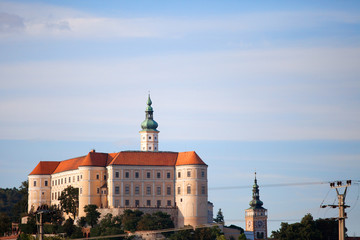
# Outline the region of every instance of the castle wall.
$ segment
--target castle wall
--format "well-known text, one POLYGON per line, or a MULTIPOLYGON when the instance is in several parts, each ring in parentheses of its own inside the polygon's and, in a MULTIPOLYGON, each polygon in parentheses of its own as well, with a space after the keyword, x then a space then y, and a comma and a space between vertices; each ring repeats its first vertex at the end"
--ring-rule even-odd
POLYGON ((174 166, 107 166, 109 178, 108 181, 108 205, 110 208, 123 207, 155 207, 159 206, 164 207, 171 207, 175 206, 174 189, 174 166))
POLYGON ((190 225, 195 226, 199 225, 206 224, 208 220, 208 200, 207 173, 207 165, 184 165, 182 166, 176 166, 176 203, 179 209, 178 217, 178 221, 179 227, 186 225, 190 225))
POLYGON ((32 211, 30 210, 36 211, 39 206, 44 205, 50 205, 51 203, 51 186, 50 178, 51 180, 51 175, 29 175, 28 178, 29 183, 28 196, 28 212, 32 211))

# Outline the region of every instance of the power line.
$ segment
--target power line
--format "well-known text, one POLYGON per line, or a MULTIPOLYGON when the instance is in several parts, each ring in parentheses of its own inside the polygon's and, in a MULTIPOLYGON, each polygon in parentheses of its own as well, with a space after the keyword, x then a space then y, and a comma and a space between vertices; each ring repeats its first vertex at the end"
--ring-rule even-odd
MULTIPOLYGON (((291 183, 287 183, 269 184, 263 184, 262 183, 261 188, 266 187, 277 187, 296 186, 315 185, 328 184, 335 181, 324 181, 320 182, 305 182, 291 183)), ((241 186, 230 186, 214 187, 210 187, 209 190, 222 190, 241 189, 252 188, 252 185, 243 185, 241 186)), ((360 180, 350 180, 354 183, 352 184, 359 184, 360 182, 360 180)), ((338 180, 341 181, 348 181, 346 180, 338 180)))

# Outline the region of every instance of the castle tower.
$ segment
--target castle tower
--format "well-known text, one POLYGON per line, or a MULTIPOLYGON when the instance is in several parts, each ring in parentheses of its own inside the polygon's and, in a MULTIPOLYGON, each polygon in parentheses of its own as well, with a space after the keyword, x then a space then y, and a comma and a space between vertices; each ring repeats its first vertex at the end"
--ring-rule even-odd
POLYGON ((252 193, 253 198, 250 202, 250 208, 246 209, 245 212, 246 231, 250 231, 254 233, 254 239, 256 240, 263 239, 267 239, 267 209, 266 209, 262 207, 263 203, 260 199, 259 194, 259 187, 257 183, 256 175, 256 171, 255 174, 255 178, 252 193))
POLYGON ((141 139, 141 151, 150 151, 157 152, 158 150, 158 135, 159 131, 156 129, 158 126, 157 122, 153 120, 153 109, 151 106, 152 102, 150 98, 150 93, 148 96, 147 104, 145 119, 141 124, 141 126, 142 130, 140 131, 141 139))

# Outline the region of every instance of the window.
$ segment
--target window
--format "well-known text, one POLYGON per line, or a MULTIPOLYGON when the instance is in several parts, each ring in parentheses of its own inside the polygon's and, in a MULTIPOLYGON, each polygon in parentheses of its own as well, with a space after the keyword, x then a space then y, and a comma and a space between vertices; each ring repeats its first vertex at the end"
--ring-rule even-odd
POLYGON ((157 195, 161 195, 161 187, 157 187, 157 195))
POLYGON ((119 172, 115 172, 115 178, 119 178, 119 172))
POLYGON ((120 190, 119 186, 116 186, 115 189, 115 194, 119 194, 119 190, 120 190))
POLYGON ((139 194, 139 191, 140 187, 139 186, 135 186, 135 194, 139 194))
POLYGON ((147 178, 151 178, 151 173, 149 172, 146 173, 147 178))
POLYGON ((82 188, 80 188, 80 194, 82 194, 82 188))
POLYGON ((171 186, 167 186, 167 195, 171 195, 171 186))
POLYGON ((129 206, 129 200, 125 200, 125 206, 129 206))
POLYGON ((75 182, 75 176, 73 176, 73 182, 75 182))
POLYGON ((103 179, 106 180, 107 178, 106 174, 105 176, 104 174, 103 179))
POLYGON ((177 193, 180 194, 181 192, 181 188, 179 186, 177 189, 177 193))
POLYGON ((97 194, 101 193, 100 192, 100 189, 98 187, 97 189, 97 194))
POLYGON ((54 200, 54 193, 52 193, 52 200, 54 200))
POLYGON ((146 193, 147 195, 151 195, 151 186, 147 186, 146 189, 146 193))
POLYGON ((187 187, 187 194, 191 194, 191 186, 189 184, 187 187))
POLYGON ((151 140, 151 136, 149 136, 149 140, 151 140))
POLYGON ((129 178, 129 174, 130 175, 128 171, 126 172, 125 173, 125 178, 129 178))
POLYGON ((44 185, 47 186, 48 186, 48 182, 49 181, 45 180, 44 185))
POLYGON ((202 186, 201 189, 201 194, 206 194, 206 190, 205 186, 202 186))
POLYGON ((139 200, 135 200, 135 207, 139 207, 140 203, 139 205, 139 200))
POLYGON ((64 179, 64 183, 66 184, 66 176, 64 179))
POLYGON ((52 182, 52 186, 54 186, 54 179, 52 182))
POLYGON ((151 200, 147 200, 146 203, 147 206, 151 206, 151 200))
POLYGON ((205 177, 205 171, 201 171, 201 177, 205 177))
POLYGON ((178 178, 181 178, 181 172, 178 172, 178 178))
POLYGON ((159 172, 157 172, 157 178, 161 178, 161 173, 159 172))
POLYGON ((171 206, 171 200, 167 200, 167 206, 171 206))
POLYGON ((119 200, 115 200, 115 207, 119 207, 119 200))
POLYGON ((36 187, 36 181, 33 182, 34 187, 36 187))
POLYGON ((55 191, 55 199, 57 199, 57 193, 55 191))
POLYGON ((154 137, 155 141, 157 138, 155 135, 154 137))
POLYGON ((157 207, 160 207, 161 205, 161 200, 157 200, 157 207))
POLYGON ((149 148, 150 151, 152 149, 150 145, 149 148))
POLYGON ((71 181, 71 177, 69 177, 69 184, 71 181))
POLYGON ((78 174, 77 179, 78 182, 80 180, 80 176, 78 174))
POLYGON ((125 194, 129 194, 130 192, 130 188, 127 184, 127 186, 125 186, 125 194))
POLYGON ((191 177, 191 171, 187 171, 187 177, 191 177))
POLYGON ((135 178, 139 178, 139 172, 135 172, 135 178))
POLYGON ((99 178, 99 174, 97 174, 96 177, 97 181, 99 178))
POLYGON ((167 172, 167 178, 171 178, 171 176, 170 172, 167 172))
POLYGON ((63 184, 63 179, 61 179, 61 184, 63 184))
POLYGON ((80 177, 81 180, 83 178, 81 174, 80 177))

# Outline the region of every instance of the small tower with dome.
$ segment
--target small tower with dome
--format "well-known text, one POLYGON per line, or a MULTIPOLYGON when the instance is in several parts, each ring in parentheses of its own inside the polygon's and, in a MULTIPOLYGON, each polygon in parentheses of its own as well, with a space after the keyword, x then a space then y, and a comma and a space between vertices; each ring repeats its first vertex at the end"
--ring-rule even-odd
POLYGON ((252 199, 249 204, 250 208, 246 209, 245 212, 246 231, 248 231, 253 232, 255 240, 263 239, 267 239, 267 209, 266 209, 262 207, 263 203, 260 199, 259 192, 259 187, 257 183, 256 175, 256 171, 255 173, 255 178, 252 193, 252 199))
POLYGON ((153 118, 153 108, 151 107, 152 103, 149 93, 147 103, 147 107, 145 113, 145 119, 141 124, 141 126, 142 130, 140 131, 141 139, 141 151, 148 151, 157 152, 158 150, 158 135, 159 131, 157 130, 158 124, 153 118))

